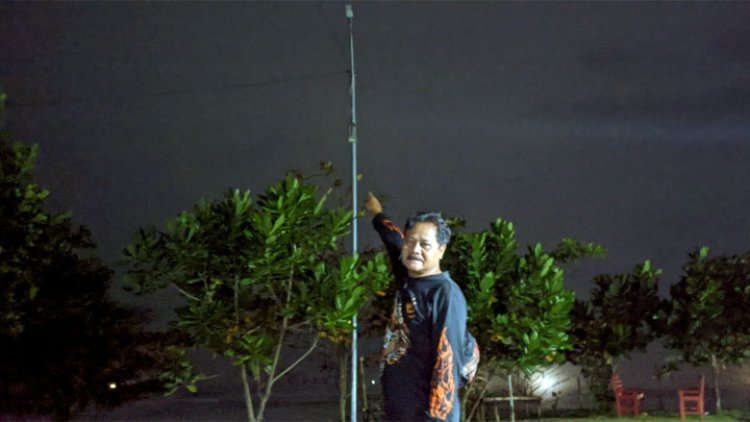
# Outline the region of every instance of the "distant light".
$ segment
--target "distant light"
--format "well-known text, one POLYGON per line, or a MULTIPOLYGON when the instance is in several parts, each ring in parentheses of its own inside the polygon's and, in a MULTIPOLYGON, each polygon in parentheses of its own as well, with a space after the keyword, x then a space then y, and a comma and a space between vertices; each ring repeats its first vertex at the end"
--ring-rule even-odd
POLYGON ((112 382, 110 383, 108 384, 110 385, 108 385, 111 390, 113 390, 117 388, 117 387, 116 383, 112 382))
POLYGON ((375 380, 373 380, 375 379, 371 380, 371 384, 374 385, 375 385, 375 380))

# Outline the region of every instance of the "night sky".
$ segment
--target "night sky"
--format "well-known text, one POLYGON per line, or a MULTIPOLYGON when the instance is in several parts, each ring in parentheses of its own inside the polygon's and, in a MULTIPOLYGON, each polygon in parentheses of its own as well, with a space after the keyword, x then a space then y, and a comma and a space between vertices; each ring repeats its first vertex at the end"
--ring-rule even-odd
MULTIPOLYGON (((540 241, 550 248, 565 236, 603 244, 609 251, 605 258, 585 262, 568 271, 567 285, 585 297, 593 274, 625 272, 646 258, 664 270, 662 293, 678 278, 688 250, 705 244, 715 253, 742 253, 750 246, 750 2, 466 2, 354 3, 355 47, 358 78, 359 166, 364 177, 358 189, 389 195, 388 209, 400 222, 415 210, 432 209, 467 218, 470 229, 480 229, 499 216, 514 222, 522 244, 540 241)), ((59 210, 72 209, 75 221, 90 228, 107 262, 114 263, 138 226, 159 225, 204 197, 217 198, 229 186, 260 191, 293 168, 313 171, 319 160, 331 160, 345 179, 349 177, 350 146, 347 141, 350 109, 348 31, 343 2, 227 3, 4 3, 0 5, 0 83, 9 97, 6 120, 16 140, 40 144, 37 172, 40 184, 52 190, 50 205, 59 210)), ((362 222, 362 247, 378 245, 367 220, 362 222)))

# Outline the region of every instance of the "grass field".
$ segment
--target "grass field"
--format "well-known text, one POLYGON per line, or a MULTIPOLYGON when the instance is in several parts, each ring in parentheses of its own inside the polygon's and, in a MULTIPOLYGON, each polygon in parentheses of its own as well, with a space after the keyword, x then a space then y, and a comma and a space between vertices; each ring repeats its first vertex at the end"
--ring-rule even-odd
MULTIPOLYGON (((543 415, 542 420, 534 416, 522 415, 516 412, 518 422, 607 422, 682 422, 678 412, 674 411, 657 410, 644 412, 640 416, 636 417, 629 415, 619 418, 615 416, 614 412, 610 413, 598 414, 592 410, 578 409, 580 410, 562 410, 557 413, 548 413, 543 415)), ((742 409, 729 409, 724 411, 723 416, 718 416, 714 414, 707 415, 703 418, 703 422, 750 422, 750 410, 742 409)), ((696 415, 688 415, 685 422, 701 422, 701 418, 696 415)), ((509 413, 500 414, 500 421, 509 421, 510 417, 509 413)))
MULTIPOLYGON (((642 415, 636 418, 628 417, 621 418, 604 416, 600 417, 574 418, 544 418, 545 421, 556 422, 582 422, 586 421, 595 422, 626 422, 630 421, 637 422, 677 422, 681 421, 679 415, 671 416, 660 416, 642 415)), ((741 420, 749 420, 747 419, 739 419, 733 416, 706 416, 703 422, 733 422, 741 420)), ((696 416, 691 416, 686 419, 686 422, 700 422, 700 418, 696 416)))
MULTIPOLYGON (((682 422, 677 412, 657 412, 653 414, 649 413, 644 413, 637 417, 628 416, 620 418, 612 415, 597 416, 587 415, 573 415, 562 417, 556 417, 552 416, 543 418, 545 421, 554 422, 652 422, 682 422)), ((703 422, 734 422, 738 421, 745 422, 750 422, 750 411, 744 410, 726 410, 723 416, 709 415, 705 416, 703 422)), ((688 415, 685 422, 701 422, 700 417, 695 415, 688 415)), ((528 421, 534 420, 530 418, 528 421)))

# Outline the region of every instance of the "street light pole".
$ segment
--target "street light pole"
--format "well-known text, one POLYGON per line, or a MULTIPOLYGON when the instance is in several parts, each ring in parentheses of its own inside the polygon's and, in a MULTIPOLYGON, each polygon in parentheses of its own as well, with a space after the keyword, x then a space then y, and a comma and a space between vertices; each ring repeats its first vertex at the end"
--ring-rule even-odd
MULTIPOLYGON (((356 110, 356 77, 354 51, 353 22, 353 10, 351 4, 345 6, 346 17, 349 25, 350 45, 351 69, 350 68, 351 119, 349 127, 349 142, 351 146, 352 170, 352 254, 357 255, 358 234, 357 225, 358 210, 357 205, 357 143, 356 110)), ((351 369, 351 405, 350 412, 351 422, 357 422, 357 371, 358 351, 357 314, 352 319, 352 346, 351 369)))

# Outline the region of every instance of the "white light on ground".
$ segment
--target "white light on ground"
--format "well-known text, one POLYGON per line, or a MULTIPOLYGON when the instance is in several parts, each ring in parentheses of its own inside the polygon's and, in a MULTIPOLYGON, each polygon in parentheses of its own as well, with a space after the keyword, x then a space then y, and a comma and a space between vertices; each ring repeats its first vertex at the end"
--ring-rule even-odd
POLYGON ((114 388, 115 390, 117 386, 116 383, 112 382, 110 383, 109 384, 109 388, 113 390, 114 388))

